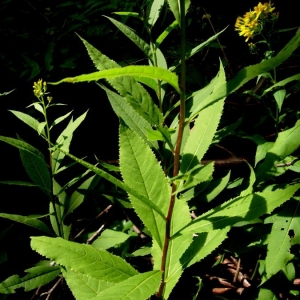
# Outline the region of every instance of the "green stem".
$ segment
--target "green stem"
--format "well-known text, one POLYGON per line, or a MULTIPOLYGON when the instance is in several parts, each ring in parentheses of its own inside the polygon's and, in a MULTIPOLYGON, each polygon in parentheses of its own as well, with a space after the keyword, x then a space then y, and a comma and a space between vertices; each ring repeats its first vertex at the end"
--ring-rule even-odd
MULTIPOLYGON (((179 164, 180 152, 183 134, 184 129, 185 113, 185 74, 186 70, 185 61, 185 0, 180 0, 180 6, 181 18, 180 22, 181 32, 181 65, 180 88, 180 116, 178 134, 174 152, 174 156, 173 177, 177 176, 179 172, 179 164)), ((166 221, 165 234, 165 238, 163 247, 162 252, 161 269, 162 275, 161 282, 158 291, 155 295, 159 298, 162 298, 163 293, 165 286, 165 275, 167 263, 167 259, 170 240, 171 232, 171 223, 176 197, 175 195, 176 187, 175 181, 172 184, 172 192, 169 205, 166 221)))
POLYGON ((51 181, 51 191, 50 200, 53 206, 54 213, 56 222, 58 227, 59 234, 63 239, 63 235, 61 223, 59 221, 55 198, 53 196, 53 183, 52 164, 52 150, 50 150, 52 145, 51 142, 50 133, 50 129, 47 114, 47 105, 45 105, 45 101, 43 97, 43 95, 40 100, 41 106, 42 104, 44 117, 46 124, 46 139, 48 144, 49 154, 49 169, 51 181))

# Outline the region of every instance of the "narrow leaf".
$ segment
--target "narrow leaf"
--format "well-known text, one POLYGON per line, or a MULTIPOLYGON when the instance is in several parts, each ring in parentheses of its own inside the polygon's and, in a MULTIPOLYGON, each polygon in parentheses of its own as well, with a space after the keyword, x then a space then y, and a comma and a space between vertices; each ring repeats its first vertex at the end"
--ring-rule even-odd
POLYGON ((50 84, 57 85, 64 82, 74 83, 81 82, 85 82, 96 81, 104 78, 111 79, 118 77, 127 76, 139 76, 152 78, 157 79, 168 82, 179 94, 180 92, 178 81, 178 78, 176 74, 164 69, 159 67, 147 66, 128 66, 121 68, 116 68, 88 74, 85 74, 70 78, 66 78, 54 83, 48 83, 50 84))
POLYGON ((17 111, 13 110, 8 110, 11 112, 19 119, 29 126, 30 127, 36 131, 37 131, 39 123, 38 121, 31 116, 22 112, 17 111))
POLYGON ((12 214, 0 213, 0 217, 14 221, 31 227, 35 228, 44 232, 52 236, 53 236, 53 231, 43 222, 37 219, 41 217, 39 216, 25 216, 12 214))
POLYGON ((57 266, 38 266, 25 270, 28 274, 21 278, 17 275, 12 276, 0 283, 0 293, 5 294, 12 294, 16 292, 15 290, 22 287, 24 288, 25 292, 32 290, 46 284, 50 282, 58 276, 60 272, 60 268, 57 266))
MULTIPOLYGON (((169 5, 171 10, 175 17, 175 18, 180 25, 181 14, 180 7, 180 1, 176 0, 168 0, 169 5)), ((185 0, 185 13, 184 11, 185 15, 188 9, 190 4, 190 0, 185 0)))

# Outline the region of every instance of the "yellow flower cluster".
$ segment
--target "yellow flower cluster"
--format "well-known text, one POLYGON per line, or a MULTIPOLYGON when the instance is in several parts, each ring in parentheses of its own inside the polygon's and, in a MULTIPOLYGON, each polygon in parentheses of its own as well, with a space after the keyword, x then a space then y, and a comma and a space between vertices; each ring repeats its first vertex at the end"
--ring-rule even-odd
POLYGON ((243 17, 238 17, 235 24, 235 30, 238 31, 240 36, 244 36, 246 39, 247 43, 249 39, 253 38, 255 34, 261 31, 263 22, 265 21, 275 8, 276 7, 272 7, 273 4, 269 3, 264 3, 263 5, 260 1, 257 6, 255 6, 253 11, 250 11, 246 13, 243 17))
POLYGON ((42 96, 46 93, 47 87, 46 82, 43 82, 42 79, 41 79, 36 82, 34 82, 33 89, 34 95, 38 98, 42 96))

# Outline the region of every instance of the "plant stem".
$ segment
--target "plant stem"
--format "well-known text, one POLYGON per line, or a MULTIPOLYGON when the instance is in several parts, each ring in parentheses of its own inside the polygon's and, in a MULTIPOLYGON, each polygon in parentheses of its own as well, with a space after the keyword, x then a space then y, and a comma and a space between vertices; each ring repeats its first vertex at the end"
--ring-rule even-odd
POLYGON ((51 189, 50 200, 53 206, 54 213, 60 237, 64 238, 63 237, 63 234, 61 225, 58 218, 58 213, 57 211, 55 198, 53 196, 53 183, 52 164, 52 153, 51 146, 50 129, 47 114, 47 105, 45 105, 45 101, 43 95, 41 100, 42 101, 40 101, 43 108, 43 113, 46 124, 46 137, 48 145, 49 153, 49 169, 51 181, 51 189))
MULTIPOLYGON (((184 129, 185 117, 185 73, 186 69, 185 62, 185 0, 180 0, 180 22, 181 50, 181 64, 180 87, 180 118, 179 123, 178 134, 175 148, 174 152, 174 156, 173 177, 177 176, 179 172, 179 164, 180 152, 183 134, 184 129)), ((171 233, 171 224, 172 216, 176 198, 175 193, 176 189, 176 185, 175 180, 172 184, 172 191, 168 211, 166 219, 165 236, 164 245, 163 244, 161 265, 162 277, 161 282, 156 296, 160 298, 162 297, 165 285, 165 274, 167 262, 167 257, 170 239, 171 233)))

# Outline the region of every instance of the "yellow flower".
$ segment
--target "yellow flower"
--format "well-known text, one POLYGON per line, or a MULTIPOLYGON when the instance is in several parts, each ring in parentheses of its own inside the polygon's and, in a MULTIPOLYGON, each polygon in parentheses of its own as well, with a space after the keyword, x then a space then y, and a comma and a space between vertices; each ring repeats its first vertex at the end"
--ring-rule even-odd
POLYGON ((42 97, 46 92, 47 88, 47 86, 46 82, 43 82, 42 79, 40 79, 36 82, 34 82, 33 89, 34 95, 38 98, 42 97))
POLYGON ((276 8, 272 7, 272 6, 271 2, 262 4, 260 1, 257 6, 255 6, 253 11, 250 10, 250 11, 246 13, 243 17, 238 17, 235 24, 235 30, 238 31, 240 36, 244 36, 246 38, 246 42, 260 32, 262 28, 264 23, 263 22, 267 20, 268 16, 271 15, 271 19, 273 14, 272 11, 276 8))

